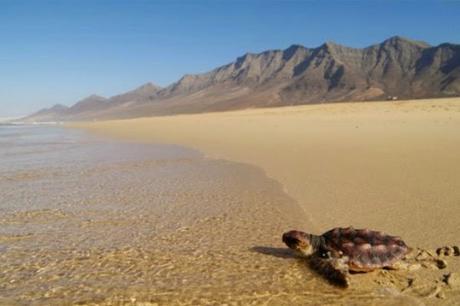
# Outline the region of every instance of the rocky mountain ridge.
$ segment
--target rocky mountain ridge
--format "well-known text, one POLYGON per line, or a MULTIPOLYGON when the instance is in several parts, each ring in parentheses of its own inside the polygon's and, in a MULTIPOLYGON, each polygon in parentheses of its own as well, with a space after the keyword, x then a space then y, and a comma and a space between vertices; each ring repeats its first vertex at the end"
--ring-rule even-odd
POLYGON ((283 50, 271 50, 259 53, 248 53, 238 58, 233 62, 202 74, 184 75, 181 79, 167 87, 163 88, 148 83, 132 91, 109 98, 91 96, 78 102, 70 108, 60 106, 40 111, 30 116, 28 120, 70 120, 105 119, 229 110, 256 107, 263 107, 344 101, 382 100, 390 96, 405 99, 456 96, 460 95, 460 45, 445 43, 438 46, 431 46, 426 43, 395 36, 381 43, 364 48, 352 48, 329 42, 315 48, 309 48, 299 45, 293 45, 283 50))

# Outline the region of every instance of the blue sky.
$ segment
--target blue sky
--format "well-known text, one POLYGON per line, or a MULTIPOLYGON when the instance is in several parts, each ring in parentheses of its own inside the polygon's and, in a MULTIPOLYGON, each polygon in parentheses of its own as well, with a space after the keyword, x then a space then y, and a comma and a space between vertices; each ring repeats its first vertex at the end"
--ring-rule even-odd
POLYGON ((436 44, 448 41, 460 44, 460 1, 371 1, 306 1, 252 1, 248 0, 220 1, 139 1, 65 0, 57 1, 35 0, 0 0, 0 117, 21 115, 58 103, 69 105, 80 99, 93 93, 110 96, 132 89, 148 81, 165 86, 176 80, 186 73, 200 73, 232 61, 237 57, 247 52, 258 52, 268 49, 283 49, 292 44, 300 44, 314 48, 327 40, 355 47, 362 47, 379 42, 393 35, 399 35, 436 44))

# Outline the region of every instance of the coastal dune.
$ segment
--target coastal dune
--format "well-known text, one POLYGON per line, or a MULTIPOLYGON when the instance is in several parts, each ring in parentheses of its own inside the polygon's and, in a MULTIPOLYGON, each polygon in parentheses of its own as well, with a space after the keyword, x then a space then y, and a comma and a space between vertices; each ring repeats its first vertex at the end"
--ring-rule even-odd
POLYGON ((288 194, 295 199, 306 214, 304 230, 320 233, 334 226, 370 227, 403 236, 410 244, 422 247, 432 247, 457 241, 457 230, 460 226, 460 132, 460 98, 396 102, 346 103, 323 105, 312 105, 265 109, 252 109, 240 111, 119 120, 71 124, 99 134, 134 141, 178 144, 198 149, 210 157, 246 163, 260 167, 270 177, 281 183, 288 194))

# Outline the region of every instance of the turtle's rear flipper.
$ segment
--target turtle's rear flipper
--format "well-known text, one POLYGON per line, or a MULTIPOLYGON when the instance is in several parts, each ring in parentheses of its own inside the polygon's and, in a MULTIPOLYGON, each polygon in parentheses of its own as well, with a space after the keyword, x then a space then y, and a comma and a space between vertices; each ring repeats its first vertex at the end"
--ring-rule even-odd
POLYGON ((335 284, 345 287, 349 287, 349 270, 348 266, 346 262, 348 258, 332 258, 328 257, 324 258, 319 256, 312 256, 310 259, 310 263, 311 267, 329 280, 335 284))

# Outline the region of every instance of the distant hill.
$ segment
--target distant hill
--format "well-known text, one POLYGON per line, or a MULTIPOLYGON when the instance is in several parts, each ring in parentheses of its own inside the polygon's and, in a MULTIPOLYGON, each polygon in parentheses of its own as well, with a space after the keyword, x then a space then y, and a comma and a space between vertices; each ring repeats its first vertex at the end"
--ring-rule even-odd
POLYGON ((248 53, 238 58, 233 62, 203 74, 187 75, 164 89, 149 83, 129 92, 106 99, 98 96, 92 96, 80 101, 70 108, 59 106, 39 111, 26 119, 40 121, 105 119, 229 110, 246 108, 346 101, 380 100, 389 97, 397 97, 401 99, 460 96, 460 45, 445 43, 438 46, 431 46, 426 43, 395 36, 379 44, 360 49, 348 47, 328 42, 316 48, 307 48, 300 45, 293 45, 284 50, 271 50, 256 54, 248 53))

